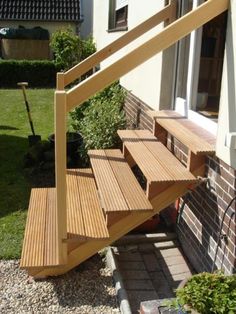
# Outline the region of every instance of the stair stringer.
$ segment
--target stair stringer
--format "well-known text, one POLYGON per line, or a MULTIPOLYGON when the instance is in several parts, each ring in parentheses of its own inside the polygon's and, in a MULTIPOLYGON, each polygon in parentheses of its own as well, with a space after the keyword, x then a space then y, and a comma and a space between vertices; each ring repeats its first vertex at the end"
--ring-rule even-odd
POLYGON ((29 270, 29 274, 35 278, 44 278, 50 276, 56 276, 61 275, 69 271, 93 255, 100 250, 109 245, 136 227, 152 217, 153 215, 158 214, 161 210, 165 208, 171 204, 178 198, 188 192, 189 183, 176 183, 169 186, 168 188, 152 199, 150 201, 153 207, 153 211, 133 212, 128 215, 127 214, 112 224, 109 228, 109 233, 110 237, 107 239, 97 240, 91 240, 80 244, 70 252, 68 254, 67 264, 63 266, 54 267, 50 267, 40 271, 34 270, 29 270))

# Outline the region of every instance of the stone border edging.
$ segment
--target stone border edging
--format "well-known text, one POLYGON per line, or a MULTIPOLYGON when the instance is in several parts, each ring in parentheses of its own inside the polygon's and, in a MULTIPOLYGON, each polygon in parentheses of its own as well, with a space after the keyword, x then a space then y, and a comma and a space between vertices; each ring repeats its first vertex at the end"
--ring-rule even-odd
POLYGON ((117 267, 117 266, 113 250, 110 246, 109 248, 106 255, 106 261, 108 266, 111 270, 115 285, 116 293, 121 313, 124 314, 132 314, 131 308, 128 299, 127 293, 124 287, 123 280, 121 275, 117 267))

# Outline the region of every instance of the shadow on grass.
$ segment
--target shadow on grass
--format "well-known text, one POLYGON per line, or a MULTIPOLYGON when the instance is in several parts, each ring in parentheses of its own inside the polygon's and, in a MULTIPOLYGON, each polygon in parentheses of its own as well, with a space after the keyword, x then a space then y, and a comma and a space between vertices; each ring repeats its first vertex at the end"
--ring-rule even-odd
POLYGON ((24 174, 23 161, 24 155, 28 148, 28 139, 21 137, 5 135, 0 135, 0 196, 0 217, 10 214, 17 211, 26 210, 28 206, 28 202, 30 193, 30 185, 24 174))
POLYGON ((6 125, 0 125, 0 130, 19 130, 19 128, 13 127, 6 125))

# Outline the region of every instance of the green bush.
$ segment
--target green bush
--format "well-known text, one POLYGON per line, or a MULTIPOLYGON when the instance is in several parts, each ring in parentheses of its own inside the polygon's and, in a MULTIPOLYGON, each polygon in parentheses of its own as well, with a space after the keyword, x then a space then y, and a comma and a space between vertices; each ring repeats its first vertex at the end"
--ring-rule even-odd
POLYGON ((82 47, 81 56, 81 60, 83 60, 90 56, 91 55, 96 52, 96 47, 94 42, 92 36, 90 36, 87 38, 82 40, 82 47))
POLYGON ((184 288, 176 290, 177 301, 181 306, 186 305, 202 314, 214 314, 212 313, 221 314, 236 314, 236 275, 226 276, 221 273, 216 273, 212 274, 208 273, 201 273, 190 278, 184 288))
POLYGON ((87 151, 90 149, 103 149, 116 147, 119 140, 116 130, 125 128, 126 123, 125 118, 125 114, 122 108, 123 108, 125 93, 118 83, 114 83, 97 94, 71 113, 73 123, 72 124, 73 128, 81 133, 84 141, 82 151, 82 157, 87 158, 87 151))
POLYGON ((82 46, 81 40, 78 36, 73 33, 72 29, 68 28, 69 29, 63 29, 59 30, 54 33, 53 33, 50 45, 54 53, 54 56, 56 64, 60 64, 62 66, 63 70, 67 70, 71 67, 73 66, 80 61, 81 57, 82 46))
POLYGON ((96 48, 92 37, 88 37, 87 39, 82 40, 80 37, 73 33, 72 29, 68 28, 69 29, 59 30, 54 33, 51 40, 50 45, 54 53, 55 62, 61 66, 63 70, 67 70, 96 51, 96 48))
POLYGON ((56 83, 56 74, 59 69, 52 61, 42 61, 12 60, 0 60, 0 88, 17 88, 17 82, 21 82, 24 81, 28 82, 30 87, 54 87, 56 83))

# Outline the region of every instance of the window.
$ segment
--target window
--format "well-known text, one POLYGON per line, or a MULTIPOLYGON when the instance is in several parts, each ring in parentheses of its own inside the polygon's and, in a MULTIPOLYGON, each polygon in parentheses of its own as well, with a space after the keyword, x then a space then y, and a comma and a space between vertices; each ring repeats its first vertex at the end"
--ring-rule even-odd
POLYGON ((128 0, 110 0, 109 3, 109 21, 108 30, 111 31, 118 31, 127 30, 128 28, 128 0))
MULTIPOLYGON (((221 90, 221 83, 225 41, 227 17, 227 13, 223 13, 206 24, 201 28, 191 33, 190 40, 188 36, 178 44, 177 63, 177 73, 175 91, 175 110, 184 115, 212 133, 216 135, 219 109, 219 105, 221 90)), ((204 1, 202 0, 195 0, 193 3, 193 9, 204 1)), ((189 7, 183 8, 188 11, 189 7)))

